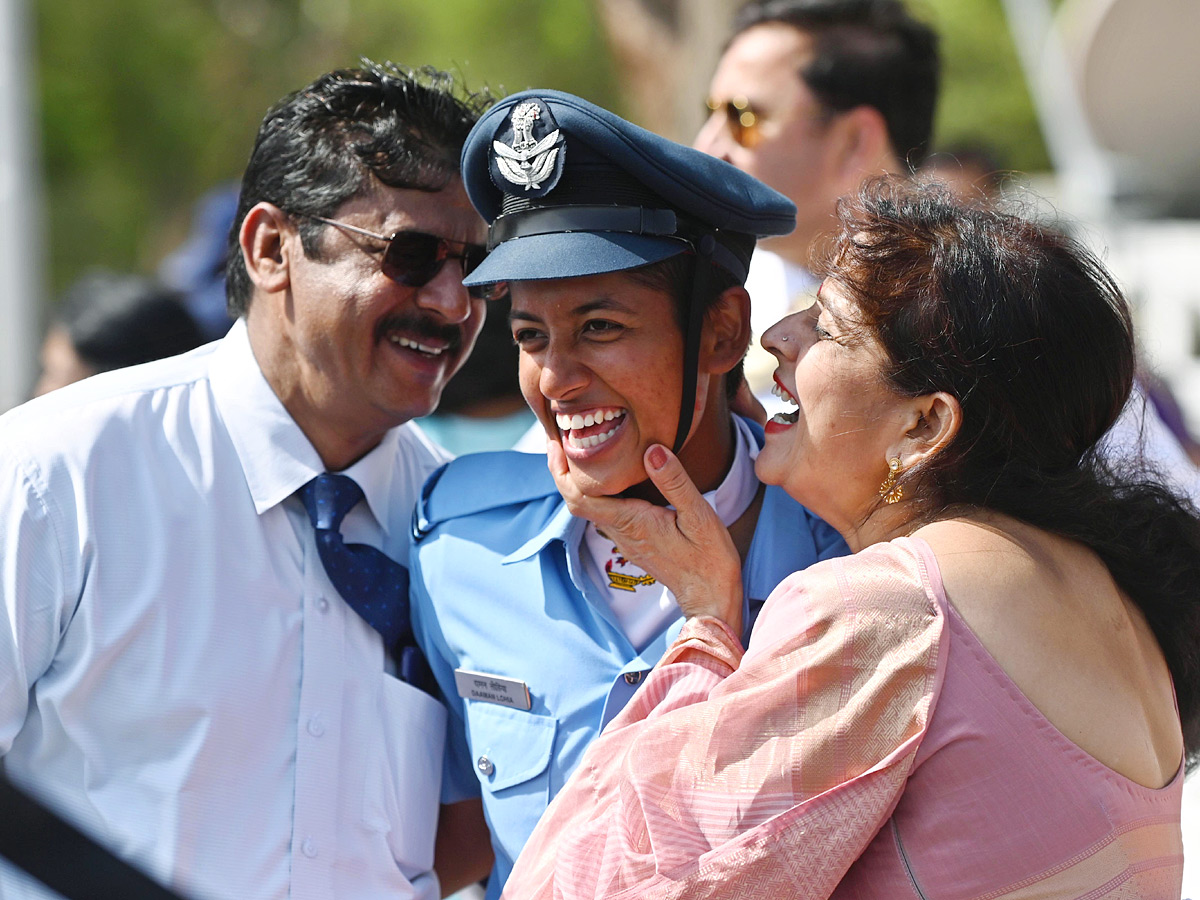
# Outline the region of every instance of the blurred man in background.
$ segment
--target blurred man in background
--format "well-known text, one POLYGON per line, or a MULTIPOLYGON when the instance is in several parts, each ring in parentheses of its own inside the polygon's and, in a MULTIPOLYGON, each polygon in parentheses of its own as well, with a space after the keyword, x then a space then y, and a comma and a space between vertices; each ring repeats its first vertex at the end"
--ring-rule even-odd
MULTIPOLYGON (((433 696, 409 627, 407 601, 408 529, 420 485, 445 456, 408 420, 428 414, 472 346, 483 318, 483 298, 461 282, 483 255, 483 224, 468 202, 457 171, 461 146, 479 111, 481 98, 458 99, 451 76, 366 64, 328 74, 271 108, 261 126, 243 180, 231 239, 227 291, 235 323, 225 338, 196 352, 90 378, 30 402, 0 417, 0 594, 0 752, 11 780, 129 862, 188 897, 275 900, 438 897, 432 869, 446 711, 433 696)), ((49 896, 7 863, 0 868, 0 895, 9 900, 49 896)))
POLYGON ((183 353, 200 345, 204 340, 199 327, 186 308, 181 295, 150 279, 96 269, 84 275, 67 289, 53 323, 47 332, 40 351, 40 375, 32 394, 37 396, 95 374, 183 353))
MULTIPOLYGON (((930 27, 914 19, 899 0, 755 0, 742 8, 735 19, 732 37, 719 62, 709 90, 710 116, 695 139, 695 147, 732 163, 788 196, 797 206, 796 229, 791 234, 767 240, 754 257, 746 287, 752 298, 752 325, 756 337, 780 318, 809 304, 818 282, 808 269, 817 244, 833 229, 836 199, 855 190, 865 178, 887 172, 908 172, 921 162, 930 142, 939 83, 938 37, 930 27)), ((747 357, 746 374, 751 386, 770 413, 778 410, 770 391, 775 359, 754 342, 747 357)))

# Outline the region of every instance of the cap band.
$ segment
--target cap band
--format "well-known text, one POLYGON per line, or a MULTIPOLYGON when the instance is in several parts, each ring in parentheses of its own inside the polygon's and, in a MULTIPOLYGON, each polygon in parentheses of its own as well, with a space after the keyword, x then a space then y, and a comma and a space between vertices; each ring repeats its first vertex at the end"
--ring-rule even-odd
MULTIPOLYGON (((678 239, 694 247, 695 241, 681 231, 679 219, 673 210, 625 206, 563 205, 552 207, 544 207, 500 215, 489 227, 487 250, 492 251, 500 244, 512 239, 536 235, 579 232, 597 233, 614 232, 678 239)), ((748 262, 714 236, 705 254, 732 274, 741 284, 748 274, 748 262)), ((712 236, 712 232, 707 232, 704 237, 712 236)))
POLYGON ((641 207, 567 205, 563 206, 538 208, 500 216, 489 226, 488 243, 489 252, 504 241, 529 235, 583 231, 590 232, 616 232, 660 236, 676 236, 678 221, 674 211, 665 209, 649 209, 641 207))

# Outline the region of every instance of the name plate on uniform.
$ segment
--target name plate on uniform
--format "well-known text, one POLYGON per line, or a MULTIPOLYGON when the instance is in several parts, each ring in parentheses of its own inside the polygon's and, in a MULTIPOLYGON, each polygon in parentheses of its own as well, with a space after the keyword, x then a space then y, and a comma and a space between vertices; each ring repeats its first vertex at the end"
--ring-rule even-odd
POLYGON ((456 686, 460 697, 496 704, 516 709, 527 710, 531 709, 531 700, 528 688, 525 682, 497 675, 457 669, 455 673, 456 686))

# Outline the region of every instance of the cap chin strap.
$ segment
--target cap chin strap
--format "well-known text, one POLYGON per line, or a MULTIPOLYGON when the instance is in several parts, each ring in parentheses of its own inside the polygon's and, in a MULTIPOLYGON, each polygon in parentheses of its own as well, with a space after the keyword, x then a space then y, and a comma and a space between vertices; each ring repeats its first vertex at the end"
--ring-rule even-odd
POLYGON ((680 406, 680 415, 673 450, 675 454, 679 453, 689 434, 694 414, 698 376, 699 354, 705 309, 703 300, 710 291, 713 251, 718 245, 712 234, 706 234, 694 242, 695 256, 684 334, 683 379, 680 406))

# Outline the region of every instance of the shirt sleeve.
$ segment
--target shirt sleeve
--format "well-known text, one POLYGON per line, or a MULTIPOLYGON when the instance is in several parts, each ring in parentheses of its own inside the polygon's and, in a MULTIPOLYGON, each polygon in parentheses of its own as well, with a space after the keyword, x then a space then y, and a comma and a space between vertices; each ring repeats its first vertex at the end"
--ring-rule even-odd
POLYGON ((708 618, 692 619, 633 701, 590 748, 579 769, 552 804, 517 863, 503 895, 507 898, 735 898, 753 883, 755 896, 826 898, 894 810, 931 716, 945 666, 944 612, 914 554, 888 548, 823 563, 789 577, 768 599, 745 654, 724 624, 708 618))
MULTIPOLYGON (((61 538, 62 524, 35 467, 0 448, 0 559, 0 594, 5 616, 0 633, 0 755, 7 754, 26 719, 31 688, 52 662, 70 610, 82 590, 68 570, 61 538)), ((82 568, 76 563, 71 571, 82 568)))

